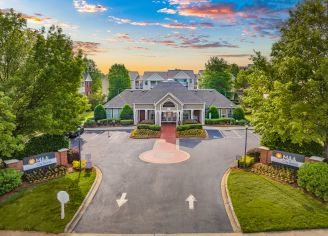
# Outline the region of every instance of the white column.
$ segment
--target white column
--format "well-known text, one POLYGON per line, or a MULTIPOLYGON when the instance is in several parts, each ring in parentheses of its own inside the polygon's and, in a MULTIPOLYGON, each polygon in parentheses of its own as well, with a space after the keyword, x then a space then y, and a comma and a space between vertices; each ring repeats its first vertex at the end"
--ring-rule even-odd
POLYGON ((161 111, 158 111, 158 124, 161 125, 161 111))
POLYGON ((179 125, 180 115, 178 110, 176 113, 176 126, 178 126, 179 125))
POLYGON ((200 122, 203 126, 205 123, 205 110, 203 109, 204 110, 200 110, 200 122))
POLYGON ((195 110, 191 109, 191 119, 194 119, 194 111, 195 110))
POLYGON ((138 110, 134 110, 134 125, 137 125, 138 123, 138 110))
POLYGON ((145 110, 145 120, 148 120, 148 110, 145 110))

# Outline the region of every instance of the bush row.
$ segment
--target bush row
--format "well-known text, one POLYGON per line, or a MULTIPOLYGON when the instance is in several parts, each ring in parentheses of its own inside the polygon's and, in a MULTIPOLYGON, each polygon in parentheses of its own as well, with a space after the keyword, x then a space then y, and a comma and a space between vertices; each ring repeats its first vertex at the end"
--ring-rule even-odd
POLYGON ((0 195, 2 195, 13 190, 19 186, 20 184, 21 186, 22 180, 21 182, 22 173, 14 169, 1 169, 0 172, 0 195))
POLYGON ((196 124, 199 122, 195 119, 184 119, 183 122, 183 124, 196 124))
POLYGON ((137 129, 146 129, 154 131, 160 131, 161 128, 160 125, 154 125, 150 124, 152 125, 146 124, 138 124, 137 127, 137 129))
POLYGON ((194 137, 205 138, 207 135, 206 131, 203 129, 191 129, 187 130, 179 131, 177 133, 179 138, 184 137, 194 137))
POLYGON ((147 129, 136 129, 134 130, 133 130, 130 136, 132 138, 159 138, 160 134, 160 132, 155 130, 147 129))
POLYGON ((177 131, 183 131, 193 129, 203 129, 203 128, 202 124, 186 124, 182 125, 176 127, 177 131))
POLYGON ((300 168, 298 172, 298 179, 297 181, 298 185, 302 187, 316 196, 324 200, 324 201, 328 201, 328 164, 324 163, 304 163, 300 168))
POLYGON ((119 124, 124 126, 125 125, 133 125, 134 121, 132 120, 122 120, 117 118, 103 119, 97 121, 97 123, 93 118, 86 120, 85 125, 87 126, 104 125, 114 125, 119 124))
POLYGON ((264 175, 277 180, 285 182, 291 184, 296 182, 296 170, 280 166, 270 166, 259 163, 252 167, 251 172, 261 175, 264 175))
POLYGON ((66 168, 62 166, 56 166, 52 167, 49 167, 35 170, 24 174, 23 179, 28 182, 31 183, 37 183, 50 180, 53 179, 63 176, 66 174, 66 168))
POLYGON ((233 118, 219 118, 215 119, 205 119, 205 124, 211 125, 218 124, 222 124, 220 125, 227 124, 235 124, 236 122, 237 121, 233 118))

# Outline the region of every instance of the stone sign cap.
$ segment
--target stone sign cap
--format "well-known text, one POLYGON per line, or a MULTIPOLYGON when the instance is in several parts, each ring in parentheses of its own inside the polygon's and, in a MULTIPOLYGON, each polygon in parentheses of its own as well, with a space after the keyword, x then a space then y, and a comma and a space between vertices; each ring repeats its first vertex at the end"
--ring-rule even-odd
POLYGON ((4 163, 7 165, 19 162, 19 160, 15 159, 11 159, 9 160, 4 160, 4 163))
POLYGON ((58 152, 64 152, 70 150, 67 148, 61 148, 63 149, 59 149, 58 152))

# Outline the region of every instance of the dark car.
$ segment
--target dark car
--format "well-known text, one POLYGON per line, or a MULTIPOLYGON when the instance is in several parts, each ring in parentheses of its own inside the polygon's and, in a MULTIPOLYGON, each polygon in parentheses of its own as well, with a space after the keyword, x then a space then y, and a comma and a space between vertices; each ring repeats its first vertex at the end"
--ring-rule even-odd
POLYGON ((83 126, 82 128, 75 130, 77 131, 72 131, 67 133, 67 136, 72 139, 75 138, 80 135, 83 134, 84 130, 83 126))

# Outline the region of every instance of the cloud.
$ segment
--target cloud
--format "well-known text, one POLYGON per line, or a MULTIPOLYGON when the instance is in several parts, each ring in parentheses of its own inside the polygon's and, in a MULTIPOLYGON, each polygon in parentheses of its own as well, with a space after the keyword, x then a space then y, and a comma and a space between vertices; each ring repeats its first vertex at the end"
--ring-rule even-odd
MULTIPOLYGON (((20 12, 15 11, 16 13, 20 13, 22 18, 23 18, 29 23, 34 24, 38 24, 42 25, 46 27, 51 27, 49 26, 55 25, 60 27, 65 30, 75 30, 79 29, 79 26, 73 25, 66 22, 60 21, 54 18, 49 17, 45 16, 41 13, 35 13, 34 15, 30 15, 20 12)), ((9 9, 0 9, 1 12, 8 12, 11 10, 9 9)))
POLYGON ((219 54, 215 56, 226 58, 242 57, 249 57, 252 55, 250 54, 219 54))
POLYGON ((159 10, 156 12, 161 13, 172 14, 176 14, 177 12, 177 10, 173 9, 163 8, 159 10))
POLYGON ((109 21, 114 22, 118 24, 128 24, 136 26, 160 26, 166 28, 185 29, 191 29, 193 30, 199 28, 214 28, 214 25, 211 23, 206 22, 204 23, 180 23, 176 21, 172 23, 154 22, 141 22, 133 21, 129 19, 120 18, 112 16, 109 16, 109 21))
POLYGON ((144 51, 148 51, 149 49, 149 48, 138 46, 127 46, 122 48, 125 48, 123 49, 129 50, 133 50, 144 51))
POLYGON ((90 13, 103 12, 108 10, 108 8, 102 5, 97 4, 97 5, 92 4, 88 4, 87 1, 83 0, 73 0, 73 5, 75 9, 77 9, 78 12, 86 13, 90 13))
POLYGON ((125 42, 129 43, 144 44, 157 45, 155 44, 176 48, 190 48, 197 49, 220 48, 237 48, 240 46, 235 45, 223 40, 214 41, 210 41, 208 35, 193 35, 195 34, 183 35, 178 33, 168 34, 163 37, 159 38, 147 38, 135 39, 131 38, 128 34, 123 34, 115 34, 113 38, 109 39, 109 42, 116 43, 120 43, 125 42))
POLYGON ((105 49, 100 47, 100 43, 92 42, 75 41, 74 40, 73 45, 74 52, 78 52, 80 50, 86 55, 93 55, 97 53, 103 52, 107 51, 105 49))
POLYGON ((193 4, 206 3, 210 1, 208 0, 168 0, 168 3, 171 5, 188 5, 193 4))

